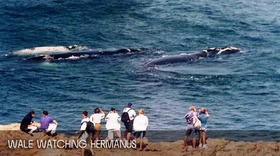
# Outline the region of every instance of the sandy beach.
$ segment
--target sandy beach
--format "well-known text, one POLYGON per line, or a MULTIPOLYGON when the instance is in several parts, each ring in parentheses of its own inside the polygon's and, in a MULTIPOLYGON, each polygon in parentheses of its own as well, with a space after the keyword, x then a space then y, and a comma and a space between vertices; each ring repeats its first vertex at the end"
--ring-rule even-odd
MULTIPOLYGON (((222 138, 218 139, 214 139, 208 138, 208 149, 192 149, 190 144, 186 150, 182 150, 183 140, 180 140, 172 142, 156 142, 148 141, 147 137, 144 140, 145 144, 145 147, 143 151, 136 149, 110 148, 112 149, 104 148, 94 148, 95 155, 114 155, 119 156, 123 155, 127 156, 134 155, 141 155, 145 156, 152 155, 173 155, 180 156, 189 155, 226 156, 231 156, 250 155, 254 156, 258 155, 260 156, 265 155, 274 156, 279 155, 280 151, 280 142, 266 142, 262 141, 252 142, 247 142, 241 141, 239 142, 227 140, 222 138)), ((47 136, 42 133, 34 133, 34 136, 31 136, 23 132, 19 131, 19 124, 12 124, 8 125, 0 125, 0 135, 1 139, 0 146, 0 156, 15 156, 13 155, 21 156, 31 155, 38 156, 79 156, 81 153, 81 148, 70 148, 66 147, 62 148, 56 147, 47 147, 49 148, 38 147, 37 140, 42 141, 72 140, 76 140, 78 137, 67 137, 63 134, 59 134, 54 137, 47 136), (12 146, 7 143, 12 140, 16 141, 23 141, 23 143, 18 146, 10 147, 12 146), (32 142, 32 146, 30 146, 30 142, 32 142)), ((90 150, 86 150, 86 155, 91 155, 90 150)))

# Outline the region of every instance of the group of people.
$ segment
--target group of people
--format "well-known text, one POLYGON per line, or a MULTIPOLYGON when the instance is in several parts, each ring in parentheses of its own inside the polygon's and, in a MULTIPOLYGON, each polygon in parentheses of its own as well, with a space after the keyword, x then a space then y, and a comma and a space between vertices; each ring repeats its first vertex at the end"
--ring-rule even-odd
POLYGON ((124 124, 125 128, 124 139, 128 141, 131 139, 131 135, 133 130, 135 131, 134 135, 136 140, 140 137, 145 137, 146 130, 148 126, 148 120, 147 116, 144 115, 144 109, 139 109, 138 114, 138 116, 135 111, 132 107, 132 103, 128 103, 126 107, 124 108, 121 117, 118 113, 115 108, 111 108, 108 113, 106 117, 104 111, 100 108, 96 108, 94 109, 94 113, 89 117, 87 116, 89 116, 87 111, 83 111, 82 113, 82 117, 81 126, 79 131, 76 131, 77 134, 80 134, 79 138, 83 140, 87 140, 87 138, 91 135, 91 140, 100 140, 101 124, 100 126, 101 121, 105 118, 106 124, 106 128, 108 132, 108 136, 106 137, 110 140, 111 140, 115 139, 113 138, 122 139, 121 134, 121 120, 124 124), (86 129, 86 128, 90 126, 91 125, 88 125, 89 122, 93 123, 94 127, 94 131, 90 134, 89 135, 86 129), (125 114, 127 114, 127 119, 125 119, 125 114))
MULTIPOLYGON (((122 139, 121 134, 121 121, 123 122, 125 127, 124 138, 125 140, 130 141, 132 133, 134 129, 134 137, 139 144, 138 138, 142 138, 145 137, 147 128, 149 123, 148 118, 145 114, 143 109, 138 109, 138 116, 135 111, 132 107, 132 103, 128 103, 126 107, 123 109, 121 117, 118 113, 115 108, 111 108, 105 118, 105 112, 100 108, 95 108, 92 115, 88 117, 89 115, 87 111, 82 111, 82 118, 81 123, 80 130, 74 133, 79 134, 79 140, 84 140, 85 142, 97 140, 100 140, 101 123, 104 118, 106 122, 106 128, 108 132, 107 139, 112 140, 115 138, 122 139), (88 130, 92 123, 94 131, 90 132, 88 130), (91 134, 91 139, 88 138, 91 134)), ((199 134, 199 148, 207 148, 206 138, 207 124, 207 119, 209 118, 209 114, 203 106, 197 113, 195 106, 190 106, 189 110, 185 116, 186 122, 186 132, 184 137, 183 150, 187 147, 188 138, 192 138, 192 147, 196 149, 196 134, 199 134)), ((20 129, 25 132, 31 135, 35 131, 41 131, 49 135, 56 135, 57 121, 52 118, 48 116, 48 111, 43 110, 42 115, 39 123, 37 123, 32 120, 35 115, 35 111, 30 111, 23 119, 21 122, 20 129)), ((142 142, 139 143, 142 145, 142 142)))
MULTIPOLYGON (((74 133, 79 134, 79 140, 89 144, 89 141, 100 140, 101 124, 100 126, 101 120, 105 118, 106 124, 106 128, 108 132, 107 139, 112 140, 116 138, 120 140, 122 139, 121 134, 121 121, 123 122, 126 129, 124 135, 124 139, 129 142, 131 138, 132 131, 135 130, 134 137, 135 138, 137 145, 139 142, 140 146, 140 150, 143 150, 143 142, 142 138, 145 137, 147 126, 148 128, 149 121, 148 123, 148 118, 145 114, 143 109, 139 109, 138 114, 138 116, 136 113, 134 109, 132 109, 132 103, 128 103, 127 106, 123 110, 121 117, 118 113, 115 108, 111 108, 108 113, 106 117, 104 111, 100 108, 96 108, 95 107, 94 112, 89 118, 87 110, 82 112, 82 117, 80 130, 79 130, 74 133), (90 132, 90 128, 92 124, 94 126, 94 130, 90 132), (89 138, 91 134, 91 139, 89 139, 89 138)), ((85 149, 82 149, 82 155, 84 154, 83 150, 85 149)), ((93 154, 94 152, 90 149, 93 154)))
POLYGON ((206 138, 207 124, 207 120, 210 116, 204 107, 203 107, 197 112, 195 107, 190 105, 189 110, 185 116, 186 122, 187 123, 186 128, 186 135, 185 133, 184 140, 183 149, 184 151, 187 146, 188 138, 191 137, 192 139, 192 148, 196 148, 196 135, 198 132, 199 136, 199 148, 208 148, 207 144, 206 143, 206 138))
POLYGON ((25 132, 33 136, 33 134, 32 133, 36 131, 37 132, 41 131, 42 132, 48 135, 54 136, 56 135, 57 121, 53 119, 54 118, 48 116, 48 111, 44 110, 42 113, 42 116, 40 120, 40 123, 38 123, 32 120, 35 115, 35 113, 34 111, 30 111, 22 120, 20 125, 20 129, 25 132))

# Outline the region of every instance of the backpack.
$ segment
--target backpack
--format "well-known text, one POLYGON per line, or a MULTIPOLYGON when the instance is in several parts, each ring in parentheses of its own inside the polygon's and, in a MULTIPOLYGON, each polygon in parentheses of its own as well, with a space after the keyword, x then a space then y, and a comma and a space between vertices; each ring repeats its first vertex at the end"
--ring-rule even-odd
MULTIPOLYGON (((92 122, 88 121, 89 122, 85 121, 87 125, 86 128, 85 132, 86 131, 89 135, 90 134, 94 132, 94 124, 92 122)), ((83 121, 82 125, 84 123, 83 121)))
POLYGON ((130 120, 128 112, 132 109, 130 109, 126 112, 123 112, 121 117, 121 121, 125 123, 129 122, 130 120))
POLYGON ((194 115, 193 120, 193 125, 195 129, 199 130, 201 126, 201 122, 196 115, 194 115))

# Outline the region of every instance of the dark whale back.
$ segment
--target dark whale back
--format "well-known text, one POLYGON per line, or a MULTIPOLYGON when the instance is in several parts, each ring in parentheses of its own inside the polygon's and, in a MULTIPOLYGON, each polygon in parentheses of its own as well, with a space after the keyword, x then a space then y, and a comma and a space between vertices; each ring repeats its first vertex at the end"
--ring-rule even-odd
POLYGON ((229 54, 239 52, 240 50, 239 48, 231 47, 228 47, 224 48, 220 48, 222 49, 214 48, 210 48, 197 53, 191 54, 176 55, 164 57, 156 59, 153 60, 145 64, 145 67, 152 67, 158 65, 162 65, 178 63, 183 62, 189 62, 197 60, 201 58, 212 57, 223 54, 229 54))

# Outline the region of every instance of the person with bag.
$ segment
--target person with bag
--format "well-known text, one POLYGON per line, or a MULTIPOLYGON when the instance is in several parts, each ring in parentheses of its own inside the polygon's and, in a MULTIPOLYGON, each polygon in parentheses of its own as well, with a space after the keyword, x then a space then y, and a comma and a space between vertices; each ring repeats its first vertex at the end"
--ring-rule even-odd
POLYGON ((121 120, 124 124, 126 129, 124 133, 124 137, 128 142, 130 139, 133 127, 133 121, 136 115, 135 109, 134 111, 132 108, 132 103, 128 103, 127 105, 128 106, 124 108, 123 113, 121 117, 121 120))
POLYGON ((197 116, 196 110, 194 106, 190 106, 189 109, 188 113, 185 115, 186 123, 187 123, 186 128, 186 132, 184 138, 183 149, 184 151, 187 146, 187 143, 190 136, 192 139, 192 148, 196 148, 196 140, 194 124, 194 118, 198 117, 197 116))
POLYGON ((200 130, 201 126, 201 122, 197 115, 199 114, 197 114, 193 116, 193 126, 196 132, 200 130))
MULTIPOLYGON (((75 132, 75 134, 80 134, 78 138, 80 143, 85 144, 89 147, 92 154, 94 154, 93 150, 92 149, 91 147, 90 149, 89 140, 89 135, 91 134, 90 130, 94 128, 90 128, 94 126, 93 125, 90 121, 88 117, 88 113, 87 111, 83 111, 82 113, 82 117, 80 130, 75 132)), ((82 148, 81 156, 84 156, 85 150, 86 149, 82 148)))

